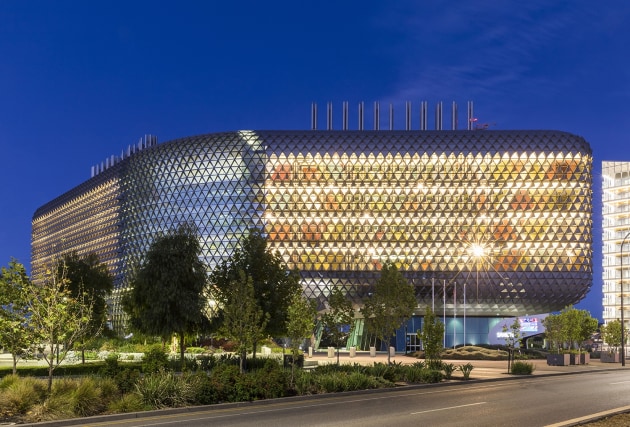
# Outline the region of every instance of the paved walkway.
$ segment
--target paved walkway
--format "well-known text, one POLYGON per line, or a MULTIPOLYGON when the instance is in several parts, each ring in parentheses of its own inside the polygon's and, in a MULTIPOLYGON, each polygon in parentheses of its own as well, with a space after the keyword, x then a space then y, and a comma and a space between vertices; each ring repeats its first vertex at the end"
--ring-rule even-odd
MULTIPOLYGON (((535 365, 533 375, 565 374, 572 373, 602 370, 621 369, 621 363, 603 363, 598 359, 592 359, 588 364, 582 365, 558 366, 548 366, 545 359, 534 359, 525 361, 535 365)), ((507 371, 507 361, 473 360, 442 360, 446 363, 451 363, 457 366, 464 365, 470 362, 474 367, 471 373, 470 379, 493 379, 504 378, 508 376, 507 371)), ((355 357, 350 357, 349 353, 341 351, 339 359, 340 364, 372 364, 376 362, 387 363, 387 357, 386 353, 377 353, 375 357, 371 357, 369 352, 357 352, 355 357)), ((337 356, 329 358, 327 352, 314 352, 312 357, 305 357, 305 366, 313 366, 322 364, 337 363, 337 356)), ((391 357, 392 362, 407 364, 411 364, 423 360, 397 353, 395 356, 391 357)), ((629 365, 623 369, 630 369, 629 365)))

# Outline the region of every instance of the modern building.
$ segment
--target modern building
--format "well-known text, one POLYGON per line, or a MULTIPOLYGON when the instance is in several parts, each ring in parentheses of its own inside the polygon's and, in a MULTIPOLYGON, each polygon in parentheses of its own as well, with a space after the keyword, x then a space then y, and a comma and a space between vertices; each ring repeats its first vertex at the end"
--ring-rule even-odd
MULTIPOLYGON (((592 156, 589 144, 582 137, 556 131, 441 130, 314 130, 306 131, 240 131, 193 136, 158 144, 153 137, 92 169, 92 178, 36 210, 32 222, 32 272, 38 273, 63 251, 96 252, 113 272, 117 291, 112 298, 112 320, 117 331, 125 328, 119 302, 120 291, 129 285, 128 276, 157 234, 185 222, 194 222, 199 229, 205 260, 212 268, 228 256, 251 227, 264 229, 271 245, 291 268, 300 269, 305 294, 324 308, 332 288, 340 288, 359 307, 370 291, 384 262, 396 262, 414 288, 418 302, 416 314, 395 338, 397 349, 412 348, 427 305, 446 321, 446 345, 487 342, 488 331, 503 318, 550 312, 581 301, 592 285, 592 156)), ((356 344, 364 346, 360 319, 356 344)))
POLYGON ((628 283, 630 283, 630 162, 617 162, 603 161, 602 166, 602 210, 603 230, 602 234, 603 242, 603 317, 604 323, 617 319, 622 319, 622 307, 624 324, 629 328, 630 314, 628 305, 630 303, 628 283), (621 287, 622 278, 624 285, 623 291, 621 287))

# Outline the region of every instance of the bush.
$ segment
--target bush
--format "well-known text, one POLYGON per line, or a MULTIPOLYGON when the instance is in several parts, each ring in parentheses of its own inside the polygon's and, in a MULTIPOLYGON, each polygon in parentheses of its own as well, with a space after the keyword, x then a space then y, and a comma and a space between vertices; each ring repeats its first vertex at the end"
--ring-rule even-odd
POLYGON ((441 369, 444 373, 444 375, 445 379, 450 380, 454 371, 457 369, 454 364, 441 363, 441 369))
POLYGON ((144 355, 142 362, 142 371, 147 374, 155 373, 161 370, 167 370, 169 365, 169 359, 167 354, 163 350, 160 345, 153 345, 144 355))
POLYGON ((104 360, 104 365, 99 370, 99 375, 106 377, 113 378, 117 375, 120 370, 119 363, 119 354, 115 353, 110 353, 104 360))
POLYGON ((199 369, 205 372, 211 371, 216 365, 217 361, 215 357, 212 355, 205 355, 201 356, 198 356, 197 359, 199 369))
POLYGON ((467 365, 461 365, 457 368, 461 371, 463 375, 464 380, 468 380, 473 369, 473 365, 470 363, 465 364, 467 365))
POLYGON ((534 369, 535 368, 533 363, 518 361, 514 361, 511 366, 511 373, 517 375, 530 375, 533 373, 534 369))
POLYGON ((120 413, 137 412, 145 410, 147 408, 144 404, 140 395, 136 393, 128 393, 113 401, 109 403, 108 408, 109 412, 116 413, 120 413))
POLYGON ((194 402, 195 392, 197 388, 195 377, 190 375, 180 376, 176 376, 171 372, 162 370, 145 376, 139 380, 136 386, 137 392, 141 397, 144 404, 153 408, 180 407, 185 406, 190 403, 194 402))
POLYGON ((27 413, 33 405, 44 402, 47 392, 47 386, 45 381, 29 377, 25 377, 13 382, 4 389, 0 397, 0 414, 12 416, 17 414, 22 415, 27 413))
POLYGON ((101 397, 101 390, 97 386, 96 382, 90 377, 85 377, 80 380, 76 389, 72 394, 71 398, 73 413, 81 417, 85 417, 97 414, 103 411, 105 407, 104 403, 101 397))
POLYGON ((75 416, 72 409, 72 405, 68 395, 62 394, 64 395, 52 395, 43 402, 35 404, 32 408, 21 420, 21 422, 38 422, 55 420, 60 419, 67 419, 75 416))
POLYGON ((211 371, 210 378, 211 388, 215 396, 213 400, 216 402, 230 402, 235 401, 235 396, 236 394, 235 387, 238 380, 241 375, 238 366, 231 364, 220 363, 211 371))
POLYGON ((413 366, 408 366, 406 370, 405 371, 404 380, 411 383, 421 382, 422 378, 422 373, 425 368, 423 367, 415 366, 411 365, 413 366))
POLYGON ((442 381, 443 377, 443 375, 441 371, 430 369, 426 369, 424 370, 423 370, 421 375, 421 379, 423 383, 437 383, 442 381))
POLYGON ((140 370, 129 367, 124 367, 119 371, 113 379, 116 383, 118 389, 121 394, 128 393, 135 390, 135 386, 140 377, 140 370))

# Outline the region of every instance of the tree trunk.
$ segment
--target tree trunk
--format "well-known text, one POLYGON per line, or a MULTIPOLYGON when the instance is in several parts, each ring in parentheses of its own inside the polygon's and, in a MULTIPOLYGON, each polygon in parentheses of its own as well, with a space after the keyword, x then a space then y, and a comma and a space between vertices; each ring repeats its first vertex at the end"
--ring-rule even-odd
POLYGON ((14 351, 12 354, 13 364, 13 375, 16 375, 17 373, 17 355, 14 351))
POLYGON ((253 360, 257 359, 256 358, 257 345, 257 341, 256 339, 252 342, 253 352, 253 360))
POLYGON ((185 334, 182 330, 179 335, 180 335, 180 361, 182 373, 185 369, 185 353, 184 336, 185 334))

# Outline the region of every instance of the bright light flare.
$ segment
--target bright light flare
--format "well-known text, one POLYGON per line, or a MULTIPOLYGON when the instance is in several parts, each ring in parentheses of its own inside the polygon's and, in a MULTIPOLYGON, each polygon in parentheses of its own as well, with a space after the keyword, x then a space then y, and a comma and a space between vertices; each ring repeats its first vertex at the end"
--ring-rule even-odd
POLYGON ((485 248, 482 246, 478 244, 473 244, 472 247, 471 246, 473 256, 477 258, 481 258, 485 256, 485 248))

